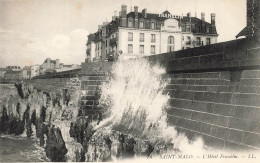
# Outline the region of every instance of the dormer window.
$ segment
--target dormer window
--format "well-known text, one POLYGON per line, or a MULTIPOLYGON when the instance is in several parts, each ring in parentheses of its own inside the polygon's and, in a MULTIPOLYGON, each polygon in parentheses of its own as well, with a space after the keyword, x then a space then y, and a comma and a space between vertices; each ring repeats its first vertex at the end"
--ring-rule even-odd
POLYGON ((190 32, 191 31, 191 27, 192 26, 188 25, 186 27, 186 32, 190 32))
POLYGON ((128 27, 133 27, 133 21, 132 20, 128 20, 128 27))
POLYGON ((140 21, 139 26, 139 28, 144 28, 144 22, 142 21, 140 21))
POLYGON ((206 32, 209 33, 210 33, 210 29, 211 28, 207 27, 206 32))
POLYGON ((151 29, 155 29, 155 23, 153 22, 151 22, 151 29))

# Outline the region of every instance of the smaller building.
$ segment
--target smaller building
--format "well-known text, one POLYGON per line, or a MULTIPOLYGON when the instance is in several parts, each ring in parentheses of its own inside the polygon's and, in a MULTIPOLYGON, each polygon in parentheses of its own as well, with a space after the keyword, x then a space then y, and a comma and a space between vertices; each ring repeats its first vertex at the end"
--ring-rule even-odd
POLYGON ((66 71, 80 68, 80 66, 76 64, 66 65, 62 63, 61 64, 59 59, 53 60, 52 60, 49 58, 47 58, 42 65, 39 66, 39 75, 50 74, 50 73, 66 71))
POLYGON ((39 73, 41 75, 45 74, 45 71, 51 69, 59 69, 60 67, 60 63, 59 59, 53 60, 52 60, 49 58, 47 58, 41 66, 40 64, 39 73))
POLYGON ((4 75, 4 78, 8 80, 22 80, 22 71, 21 70, 19 71, 8 70, 4 75))
POLYGON ((30 78, 32 78, 39 75, 40 73, 40 66, 38 65, 34 65, 30 66, 30 78))
POLYGON ((22 78, 25 79, 30 79, 31 77, 31 67, 29 66, 25 66, 22 71, 22 78))

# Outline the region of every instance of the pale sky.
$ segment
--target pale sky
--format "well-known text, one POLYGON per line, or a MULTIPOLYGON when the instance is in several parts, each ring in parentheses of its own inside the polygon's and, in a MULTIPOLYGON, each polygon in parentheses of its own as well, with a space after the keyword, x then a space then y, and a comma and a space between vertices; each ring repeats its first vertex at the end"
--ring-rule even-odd
POLYGON ((0 0, 0 67, 5 67, 9 65, 17 65, 21 66, 37 64, 42 64, 45 59, 49 57, 52 59, 60 59, 63 64, 79 64, 84 61, 86 48, 87 35, 97 31, 98 25, 107 20, 110 22, 115 10, 119 13, 122 4, 126 4, 128 12, 137 5, 140 11, 146 7, 148 13, 161 13, 167 9, 170 13, 178 15, 184 14, 185 16, 189 11, 194 17, 196 12, 199 19, 202 11, 206 16, 206 21, 210 22, 210 13, 216 13, 216 23, 217 31, 219 35, 218 42, 221 42, 235 39, 235 35, 246 26, 246 0, 0 0))

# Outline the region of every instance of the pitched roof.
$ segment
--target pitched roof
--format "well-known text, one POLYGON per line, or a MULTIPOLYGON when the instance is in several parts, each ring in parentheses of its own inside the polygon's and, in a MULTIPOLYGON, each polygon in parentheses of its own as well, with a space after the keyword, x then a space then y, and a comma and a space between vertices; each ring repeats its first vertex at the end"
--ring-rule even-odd
MULTIPOLYGON (((144 17, 143 13, 138 13, 138 18, 142 18, 147 19, 149 20, 154 19, 158 21, 163 21, 167 19, 168 18, 163 17, 159 17, 159 15, 157 14, 151 13, 147 13, 147 18, 144 17)), ((133 12, 131 12, 127 14, 127 17, 133 17, 134 19, 135 13, 133 12)))
MULTIPOLYGON (((147 13, 147 18, 144 17, 143 13, 138 13, 138 18, 142 18, 147 19, 149 20, 154 19, 158 21, 163 21, 167 19, 169 18, 163 17, 159 17, 159 15, 157 14, 151 13, 147 13)), ((191 17, 191 23, 194 24, 201 24, 202 22, 202 20, 196 17, 191 17)), ((184 23, 189 22, 190 18, 186 16, 183 16, 181 20, 181 23, 184 23)), ((133 17, 134 19, 135 14, 134 12, 131 12, 127 14, 127 17, 133 17)), ((172 14, 167 10, 162 13, 164 14, 172 14)), ((210 26, 212 25, 208 22, 204 21, 206 25, 210 26)), ((180 23, 180 19, 178 18, 175 19, 178 20, 180 23)))
POLYGON ((96 33, 90 34, 88 35, 88 39, 87 44, 88 44, 92 41, 97 42, 99 40, 99 36, 98 31, 96 33))
POLYGON ((236 38, 240 37, 241 36, 246 36, 248 33, 247 27, 246 27, 240 31, 236 36, 236 38))

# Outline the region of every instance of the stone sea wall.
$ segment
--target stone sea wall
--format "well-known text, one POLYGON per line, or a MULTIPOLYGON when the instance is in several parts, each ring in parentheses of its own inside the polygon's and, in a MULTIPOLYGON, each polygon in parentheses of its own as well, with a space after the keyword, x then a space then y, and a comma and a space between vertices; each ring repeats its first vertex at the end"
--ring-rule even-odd
MULTIPOLYGON (((259 142, 260 138, 260 102, 259 84, 260 78, 259 43, 248 39, 240 39, 196 48, 146 57, 146 58, 152 65, 157 64, 166 69, 166 73, 165 77, 169 81, 164 93, 170 95, 168 114, 168 123, 187 135, 191 141, 198 136, 203 137, 205 145, 214 148, 224 150, 259 150, 260 146, 259 142)), ((107 63, 102 65, 101 63, 84 63, 82 73, 87 77, 82 77, 83 86, 93 94, 99 94, 95 90, 102 80, 107 78, 111 68, 111 64, 107 63)), ((95 105, 91 103, 86 109, 91 108, 95 110, 95 105)))

